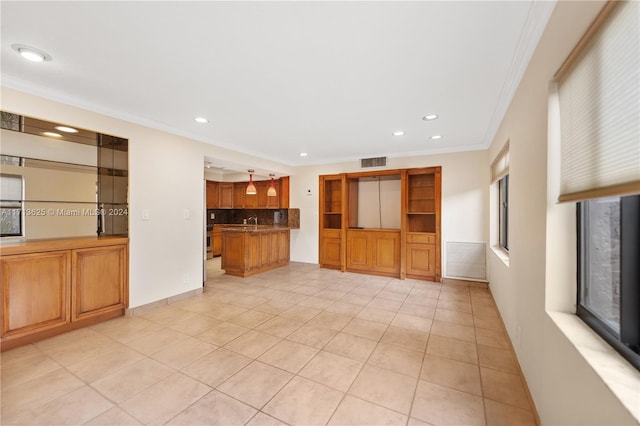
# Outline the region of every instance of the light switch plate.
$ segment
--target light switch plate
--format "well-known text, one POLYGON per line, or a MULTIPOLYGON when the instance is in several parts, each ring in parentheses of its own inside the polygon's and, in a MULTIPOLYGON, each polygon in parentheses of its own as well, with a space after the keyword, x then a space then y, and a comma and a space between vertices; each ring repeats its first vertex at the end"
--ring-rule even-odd
POLYGON ((191 216, 190 209, 184 209, 183 212, 183 218, 186 220, 190 219, 191 216))
POLYGON ((143 209, 142 212, 142 220, 146 220, 145 221, 150 219, 150 216, 149 209, 143 209))

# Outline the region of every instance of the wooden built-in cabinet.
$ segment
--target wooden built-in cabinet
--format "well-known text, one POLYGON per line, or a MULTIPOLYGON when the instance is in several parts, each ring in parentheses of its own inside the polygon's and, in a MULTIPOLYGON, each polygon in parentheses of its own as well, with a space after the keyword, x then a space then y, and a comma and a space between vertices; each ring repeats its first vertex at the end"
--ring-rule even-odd
POLYGON ((234 208, 257 209, 270 209, 289 208, 289 177, 287 176, 274 181, 274 185, 278 196, 272 197, 267 196, 267 191, 270 185, 270 181, 254 181, 257 190, 257 194, 253 195, 246 194, 246 189, 248 182, 235 182, 237 183, 208 181, 206 185, 207 193, 206 197, 207 201, 207 208, 211 209, 213 208, 228 209, 234 208))
POLYGON ((220 226, 214 225, 211 234, 211 239, 212 253, 213 257, 222 255, 222 234, 220 226))
POLYGON ((8 244, 1 248, 0 268, 2 272, 1 285, 2 312, 1 319, 2 326, 1 341, 3 350, 19 346, 77 328, 122 315, 128 306, 128 239, 124 237, 100 238, 88 237, 56 240, 45 240, 8 244))
POLYGON ((379 171, 319 176, 320 213, 319 228, 319 262, 321 267, 386 276, 440 281, 441 275, 440 255, 441 239, 440 235, 441 167, 423 168, 379 171), (358 228, 358 180, 373 179, 400 179, 401 194, 398 200, 401 207, 400 229, 358 228))
POLYGON ((249 231, 239 229, 223 230, 222 235, 223 246, 221 266, 226 274, 244 277, 285 265, 289 262, 290 229, 267 228, 263 229, 257 227, 249 231))

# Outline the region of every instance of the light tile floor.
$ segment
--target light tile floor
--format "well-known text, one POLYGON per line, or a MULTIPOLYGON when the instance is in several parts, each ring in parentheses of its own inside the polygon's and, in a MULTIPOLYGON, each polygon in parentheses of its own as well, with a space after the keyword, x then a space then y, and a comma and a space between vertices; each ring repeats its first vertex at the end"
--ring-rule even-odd
POLYGON ((205 293, 131 317, 123 317, 1 353, 2 424, 55 424, 128 425, 138 424, 303 425, 535 425, 534 416, 509 341, 489 291, 480 285, 451 280, 443 284, 411 280, 400 280, 321 269, 314 265, 296 263, 246 279, 226 276, 219 271, 219 260, 210 261, 205 293))

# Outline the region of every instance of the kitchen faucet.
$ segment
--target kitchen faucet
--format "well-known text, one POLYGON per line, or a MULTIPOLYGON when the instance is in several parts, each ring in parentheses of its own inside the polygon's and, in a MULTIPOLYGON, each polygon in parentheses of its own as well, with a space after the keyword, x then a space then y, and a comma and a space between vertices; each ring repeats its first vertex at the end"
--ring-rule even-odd
POLYGON ((258 220, 257 216, 252 216, 254 217, 250 217, 247 219, 247 223, 248 222, 253 219, 255 222, 256 227, 258 224, 258 220))

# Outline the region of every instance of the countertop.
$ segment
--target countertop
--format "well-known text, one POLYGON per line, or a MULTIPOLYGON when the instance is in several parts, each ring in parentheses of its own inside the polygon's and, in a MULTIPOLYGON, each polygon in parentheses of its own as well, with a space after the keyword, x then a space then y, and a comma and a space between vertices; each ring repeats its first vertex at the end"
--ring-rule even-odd
POLYGON ((287 226, 281 225, 261 225, 227 224, 216 224, 215 227, 220 227, 222 232, 251 232, 253 233, 258 232, 273 232, 285 230, 290 230, 291 228, 287 226))
POLYGON ((27 240, 8 242, 3 242, 0 246, 0 254, 4 256, 9 255, 36 252, 77 249, 84 248, 124 244, 128 244, 128 237, 122 236, 88 236, 86 237, 74 237, 49 239, 27 240))

